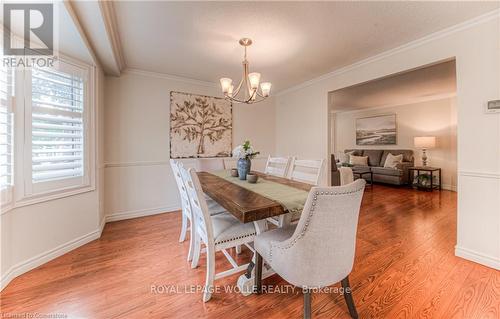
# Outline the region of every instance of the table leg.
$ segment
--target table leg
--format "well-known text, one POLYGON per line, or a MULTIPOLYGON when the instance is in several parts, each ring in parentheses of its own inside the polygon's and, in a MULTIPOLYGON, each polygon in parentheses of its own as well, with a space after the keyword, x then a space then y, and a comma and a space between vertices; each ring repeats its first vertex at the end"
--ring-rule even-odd
POLYGON ((432 192, 434 188, 433 179, 434 172, 433 171, 429 172, 431 173, 430 176, 430 182, 431 190, 432 192))
POLYGON ((441 172, 442 172, 440 168, 439 170, 439 190, 443 189, 442 188, 442 181, 441 183, 442 179, 441 180, 442 175, 441 172))
MULTIPOLYGON (((237 286, 241 293, 245 296, 247 296, 255 292, 253 290, 255 282, 255 272, 256 254, 255 252, 247 269, 247 272, 239 277, 237 281, 237 286)), ((267 231, 267 223, 265 219, 256 221, 254 223, 256 230, 257 235, 266 231, 267 231)), ((274 272, 271 268, 264 264, 262 271, 262 279, 266 278, 274 274, 274 272)))

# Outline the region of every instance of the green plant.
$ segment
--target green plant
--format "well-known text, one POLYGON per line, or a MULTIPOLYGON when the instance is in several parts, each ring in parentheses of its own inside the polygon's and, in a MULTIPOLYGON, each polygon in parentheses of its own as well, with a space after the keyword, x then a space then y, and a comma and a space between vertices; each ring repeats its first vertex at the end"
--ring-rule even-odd
POLYGON ((418 186, 416 187, 421 187, 428 188, 432 186, 431 183, 431 178, 430 174, 421 174, 417 176, 416 176, 414 180, 414 185, 418 186))

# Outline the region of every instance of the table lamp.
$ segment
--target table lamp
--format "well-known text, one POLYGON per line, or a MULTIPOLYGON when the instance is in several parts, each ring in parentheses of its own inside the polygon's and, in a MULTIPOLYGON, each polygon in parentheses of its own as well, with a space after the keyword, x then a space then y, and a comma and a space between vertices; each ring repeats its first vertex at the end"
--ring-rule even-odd
POLYGON ((422 149, 422 162, 423 166, 427 166, 427 157, 426 152, 427 150, 435 147, 436 145, 436 137, 434 136, 424 136, 422 137, 414 137, 414 144, 415 148, 422 149))

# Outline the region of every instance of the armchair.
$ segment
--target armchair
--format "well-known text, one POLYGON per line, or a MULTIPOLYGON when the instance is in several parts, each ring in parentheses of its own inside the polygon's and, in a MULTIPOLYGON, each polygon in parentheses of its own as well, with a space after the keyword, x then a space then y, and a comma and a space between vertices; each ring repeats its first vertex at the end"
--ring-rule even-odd
POLYGON ((255 288, 259 293, 261 289, 262 265, 263 259, 284 279, 294 285, 304 289, 304 318, 311 318, 311 306, 310 289, 325 287, 340 282, 346 291, 344 295, 352 318, 357 318, 357 314, 350 290, 348 276, 353 267, 358 219, 361 202, 366 181, 359 179, 354 182, 345 186, 333 187, 313 187, 310 192, 300 219, 296 227, 281 228, 272 230, 259 235, 255 239, 256 261, 256 284, 255 288))

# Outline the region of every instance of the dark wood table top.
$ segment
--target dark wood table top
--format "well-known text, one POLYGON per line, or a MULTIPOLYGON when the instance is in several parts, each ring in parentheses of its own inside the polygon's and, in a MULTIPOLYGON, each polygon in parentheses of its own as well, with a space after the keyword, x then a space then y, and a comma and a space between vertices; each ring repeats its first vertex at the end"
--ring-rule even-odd
MULTIPOLYGON (((244 223, 256 221, 270 217, 281 215, 287 212, 283 206, 279 203, 266 197, 212 174, 205 172, 197 172, 198 176, 204 192, 237 218, 244 223)), ((252 172, 261 178, 307 191, 311 189, 312 185, 283 178, 263 174, 256 172, 252 172)))
POLYGON ((413 166, 408 168, 409 170, 413 170, 428 171, 436 171, 442 169, 437 167, 423 166, 413 166))

